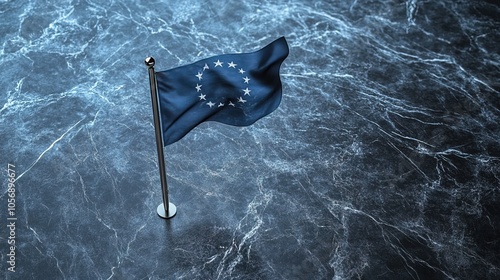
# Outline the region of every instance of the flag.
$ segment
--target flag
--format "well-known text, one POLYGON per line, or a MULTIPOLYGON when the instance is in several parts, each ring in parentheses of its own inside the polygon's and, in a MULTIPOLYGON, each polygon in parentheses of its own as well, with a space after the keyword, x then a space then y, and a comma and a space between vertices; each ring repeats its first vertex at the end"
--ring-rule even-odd
POLYGON ((280 66, 289 53, 288 46, 285 38, 281 37, 260 50, 251 53, 231 54, 225 54, 201 60, 191 64, 155 73, 157 84, 164 143, 165 146, 173 143, 181 139, 195 127, 205 121, 214 121, 235 126, 248 126, 274 111, 280 104, 282 92, 282 87, 279 72, 280 66))

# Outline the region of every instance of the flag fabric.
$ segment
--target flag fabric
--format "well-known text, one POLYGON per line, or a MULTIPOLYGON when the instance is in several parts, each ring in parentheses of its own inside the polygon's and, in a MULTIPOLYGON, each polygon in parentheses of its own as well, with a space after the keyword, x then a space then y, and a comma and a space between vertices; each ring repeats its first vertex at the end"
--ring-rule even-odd
POLYGON ((156 73, 157 86, 160 106, 160 111, 164 142, 165 146, 173 143, 181 139, 195 127, 205 121, 214 121, 235 126, 248 126, 274 111, 281 103, 282 87, 279 72, 281 64, 288 55, 289 51, 285 38, 281 37, 263 48, 253 53, 225 54, 201 60, 191 64, 156 73))

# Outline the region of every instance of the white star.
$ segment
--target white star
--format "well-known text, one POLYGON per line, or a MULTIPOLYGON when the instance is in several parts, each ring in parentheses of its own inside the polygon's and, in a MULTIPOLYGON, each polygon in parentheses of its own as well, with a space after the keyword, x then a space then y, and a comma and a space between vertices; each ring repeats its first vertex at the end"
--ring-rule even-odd
POLYGON ((209 67, 206 63, 203 68, 203 71, 209 69, 209 67))
POLYGON ((247 76, 242 79, 244 79, 244 83, 247 83, 248 84, 250 80, 247 76))
POLYGON ((194 75, 200 79, 198 80, 202 80, 202 76, 203 74, 199 72, 198 73, 197 75, 194 75))
POLYGON ((243 103, 248 102, 245 100, 241 97, 239 97, 238 102, 243 103))
POLYGON ((235 104, 233 103, 231 102, 233 101, 229 101, 229 106, 235 107, 235 104))
POLYGON ((228 68, 235 68, 237 64, 235 64, 231 61, 232 62, 228 63, 228 68))
POLYGON ((201 93, 200 92, 200 96, 197 96, 200 98, 200 102, 202 100, 206 100, 205 96, 206 98, 206 95, 205 95, 201 93))
POLYGON ((218 60, 216 61, 218 62, 214 62, 216 68, 218 66, 222 67, 222 63, 224 63, 218 60))
POLYGON ((238 72, 242 74, 246 72, 241 68, 239 70, 240 71, 238 72))
POLYGON ((211 108, 216 104, 214 103, 213 103, 210 101, 205 105, 207 105, 211 108))
POLYGON ((245 89, 243 89, 244 95, 250 95, 250 91, 252 91, 248 89, 248 87, 245 89))
POLYGON ((218 107, 223 107, 225 105, 223 103, 219 103, 218 107))
POLYGON ((198 83, 196 87, 195 87, 197 91, 197 92, 201 91, 201 89, 202 85, 198 85, 198 83))

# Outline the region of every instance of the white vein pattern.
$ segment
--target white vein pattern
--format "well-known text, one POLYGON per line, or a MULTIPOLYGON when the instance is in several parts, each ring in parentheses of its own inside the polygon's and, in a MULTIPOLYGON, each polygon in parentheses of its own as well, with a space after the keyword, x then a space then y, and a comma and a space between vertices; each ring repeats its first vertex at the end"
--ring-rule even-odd
MULTIPOLYGON (((0 1, 0 162, 1 170, 0 217, 4 223, 7 206, 7 164, 16 165, 16 273, 7 271, 8 235, 0 235, 0 275, 13 279, 500 279, 500 181, 499 6, 492 1, 357 1, 165 1, 0 1), (280 36, 285 36, 291 51, 281 68, 284 100, 276 111, 248 127, 235 127, 209 122, 201 124, 180 141, 165 148, 170 196, 179 209, 176 217, 166 222, 155 215, 161 197, 145 57, 154 56, 157 71, 175 67, 220 54, 256 51, 280 36)), ((199 84, 193 85, 193 92, 204 106, 220 106, 203 92, 203 68, 199 71, 199 84)), ((225 60, 223 66, 238 72, 240 66, 225 60)), ((242 98, 252 85, 242 82, 242 98)))

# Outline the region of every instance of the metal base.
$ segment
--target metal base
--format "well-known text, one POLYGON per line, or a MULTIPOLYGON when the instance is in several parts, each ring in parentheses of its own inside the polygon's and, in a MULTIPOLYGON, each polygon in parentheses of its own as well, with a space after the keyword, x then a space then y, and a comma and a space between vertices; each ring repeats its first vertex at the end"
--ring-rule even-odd
POLYGON ((175 216, 177 211, 176 207, 173 203, 169 203, 169 211, 168 216, 164 208, 164 204, 162 202, 157 208, 157 214, 162 218, 167 219, 171 218, 175 216))

